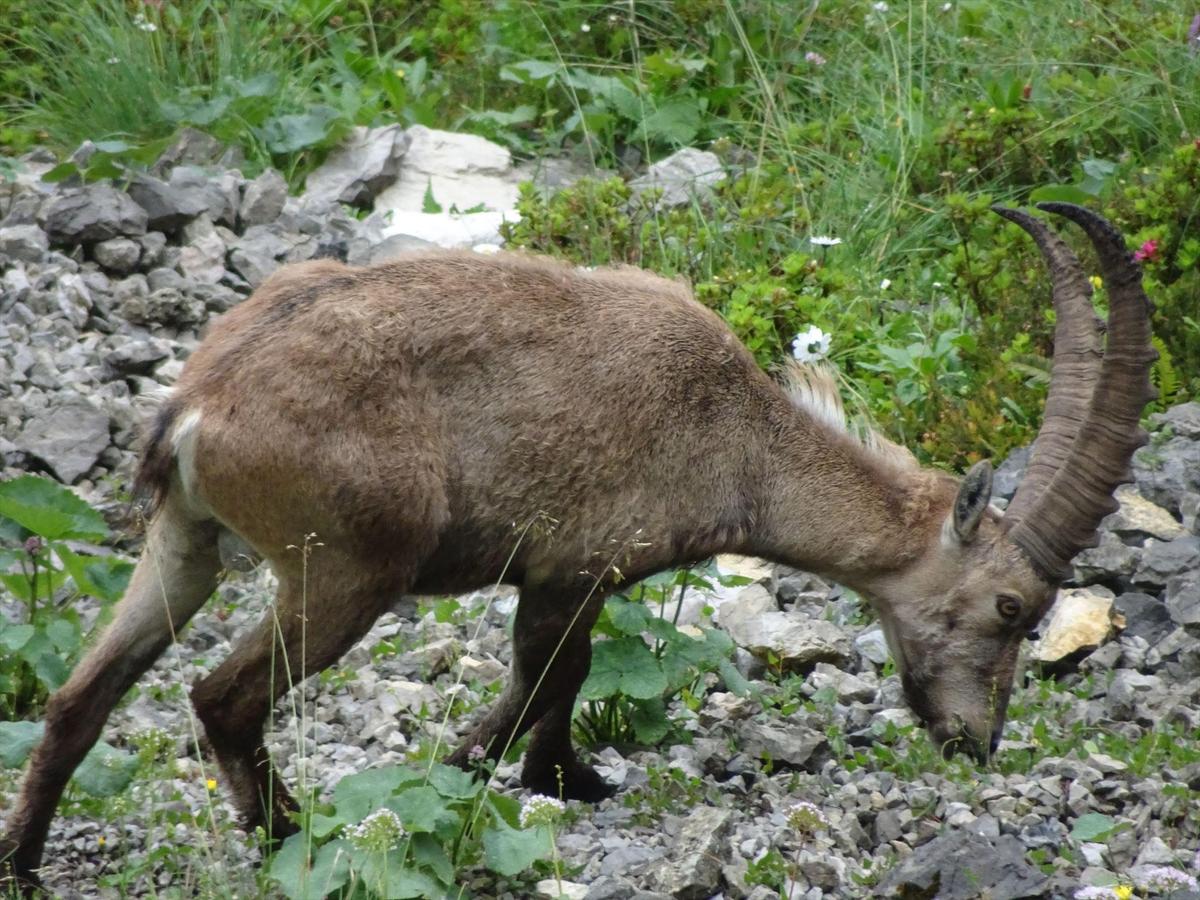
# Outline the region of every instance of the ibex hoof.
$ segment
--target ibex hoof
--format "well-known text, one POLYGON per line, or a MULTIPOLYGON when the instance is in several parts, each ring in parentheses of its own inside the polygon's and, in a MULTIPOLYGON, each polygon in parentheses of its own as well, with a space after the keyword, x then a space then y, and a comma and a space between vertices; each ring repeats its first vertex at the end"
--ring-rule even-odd
POLYGON ((618 788, 604 779, 591 767, 579 762, 575 762, 565 767, 557 765, 531 767, 527 759, 522 776, 522 786, 535 793, 566 799, 575 799, 594 804, 614 795, 618 788))

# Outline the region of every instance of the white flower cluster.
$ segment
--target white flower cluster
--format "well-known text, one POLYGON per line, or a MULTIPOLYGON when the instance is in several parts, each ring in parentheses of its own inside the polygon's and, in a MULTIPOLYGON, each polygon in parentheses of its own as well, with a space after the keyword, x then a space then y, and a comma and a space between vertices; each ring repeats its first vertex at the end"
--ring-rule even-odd
POLYGON ((152 33, 157 31, 157 26, 146 18, 144 14, 139 12, 135 17, 133 21, 134 26, 145 32, 152 33))
POLYGON ((558 799, 545 795, 537 794, 532 796, 523 803, 519 816, 519 822, 522 829, 542 825, 552 825, 560 819, 566 808, 564 803, 558 799))
POLYGON ((790 806, 787 812, 787 821, 789 826, 801 834, 810 835, 829 826, 828 820, 818 807, 813 803, 805 801, 800 801, 790 806))
POLYGON ((815 325, 810 327, 805 331, 797 334, 792 343, 792 350, 794 358, 799 362, 808 363, 817 361, 825 357, 829 351, 831 344, 831 336, 815 325))
POLYGON ((344 834, 353 846, 360 850, 371 852, 385 852, 398 846, 406 833, 398 816, 392 810, 381 808, 366 816, 358 825, 345 827, 344 834))
POLYGON ((1147 866, 1137 873, 1135 880, 1136 887, 1164 892, 1183 890, 1197 891, 1200 887, 1196 878, 1176 868, 1169 866, 1147 866))

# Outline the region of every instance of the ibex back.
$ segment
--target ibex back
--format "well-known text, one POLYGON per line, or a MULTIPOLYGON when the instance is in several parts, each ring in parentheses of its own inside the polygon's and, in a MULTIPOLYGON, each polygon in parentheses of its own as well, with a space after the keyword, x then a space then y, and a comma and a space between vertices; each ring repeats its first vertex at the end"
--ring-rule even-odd
POLYGON ((1050 264, 1058 317, 1054 370, 1044 423, 1025 482, 1003 516, 990 505, 991 468, 981 462, 961 480, 922 467, 894 444, 849 435, 830 387, 796 372, 790 390, 766 376, 724 323, 678 284, 632 269, 587 271, 521 255, 426 254, 358 270, 325 260, 287 267, 221 320, 192 357, 151 427, 138 476, 151 515, 144 552, 111 625, 46 708, 46 728, 4 836, 11 872, 31 883, 62 787, 97 738, 111 709, 214 591, 220 570, 219 535, 230 531, 269 561, 280 580, 277 605, 193 691, 193 703, 245 822, 285 834, 294 802, 271 768, 262 740, 264 719, 285 688, 335 662, 399 595, 459 592, 501 579, 520 586, 512 669, 504 694, 450 758, 463 766, 476 744, 494 758, 531 728, 522 783, 542 792, 594 801, 610 789, 576 754, 569 735, 573 703, 590 666, 590 628, 613 585, 728 550, 763 557, 839 580, 868 596, 884 626, 910 704, 948 754, 960 748, 985 757, 999 741, 1021 638, 1045 613, 1074 553, 1090 543, 1139 442, 1138 416, 1150 395, 1149 305, 1121 238, 1105 221, 1075 206, 1050 206, 1083 226, 1096 246, 1111 305, 1106 349, 1090 303, 1090 287, 1072 253, 1042 223, 1022 213, 1000 210, 1034 236, 1050 264), (315 534, 309 556, 296 549, 315 534))

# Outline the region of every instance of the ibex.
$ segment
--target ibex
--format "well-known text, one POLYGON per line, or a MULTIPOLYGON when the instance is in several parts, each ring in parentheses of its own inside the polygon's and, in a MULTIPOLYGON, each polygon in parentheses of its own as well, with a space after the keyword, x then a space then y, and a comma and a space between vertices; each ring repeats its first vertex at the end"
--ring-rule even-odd
POLYGON ((1096 248, 1111 303, 1106 336, 1092 309, 1090 285, 1072 251, 1037 219, 1016 210, 996 210, 1032 235, 1049 264, 1057 319, 1052 376, 1042 427, 1022 487, 1003 514, 990 504, 992 469, 981 461, 960 480, 922 467, 892 444, 856 438, 830 414, 837 395, 810 381, 789 391, 763 372, 725 324, 679 284, 632 269, 584 270, 519 254, 421 253, 364 269, 318 260, 284 268, 217 323, 191 358, 149 430, 135 486, 149 498, 146 546, 112 623, 46 707, 46 726, 3 837, 10 875, 33 884, 56 801, 117 702, 213 593, 222 567, 218 541, 228 531, 269 561, 280 581, 276 606, 192 692, 194 707, 246 825, 286 834, 294 804, 263 748, 264 720, 285 688, 335 662, 399 595, 458 593, 500 580, 520 587, 511 673, 502 697, 448 759, 466 767, 479 746, 493 759, 531 728, 521 781, 534 791, 593 801, 611 793, 608 784, 575 754, 570 735, 573 704, 591 663, 590 629, 614 585, 731 550, 814 572, 860 591, 881 619, 909 703, 937 744, 986 757, 999 742, 1021 639, 1043 617, 1076 552, 1091 545, 1144 434, 1138 419, 1152 393, 1149 303, 1120 234, 1102 218, 1075 205, 1043 204, 1081 225, 1096 248), (543 517, 554 527, 515 532, 543 517), (295 548, 315 534, 309 557, 295 548))

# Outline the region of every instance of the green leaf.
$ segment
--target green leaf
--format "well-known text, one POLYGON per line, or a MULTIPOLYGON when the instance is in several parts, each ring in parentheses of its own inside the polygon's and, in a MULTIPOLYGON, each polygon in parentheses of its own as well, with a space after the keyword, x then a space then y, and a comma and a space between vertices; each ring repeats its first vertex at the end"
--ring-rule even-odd
MULTIPOLYGON (((70 673, 69 666, 52 650, 48 650, 41 653, 31 662, 35 673, 49 691, 55 691, 64 684, 70 673)), ((41 634, 37 638, 44 638, 41 634)), ((48 645, 50 640, 45 639, 48 645)), ((27 650, 30 645, 26 645, 27 650)))
POLYGON ((524 60, 504 66, 500 71, 500 80, 522 84, 527 84, 540 82, 544 85, 562 69, 561 65, 555 62, 536 60, 524 60))
POLYGON ((1087 813, 1077 818, 1070 833, 1071 838, 1081 842, 1102 841, 1108 838, 1117 827, 1117 823, 1110 817, 1099 813, 1087 813))
POLYGON ((453 884, 455 879, 455 868, 453 863, 447 855, 443 843, 431 834, 414 834, 410 844, 410 850, 413 862, 419 867, 433 872, 437 879, 446 884, 453 884))
POLYGON ((443 797, 455 799, 469 799, 475 797, 485 788, 485 783, 471 772, 465 771, 456 767, 438 764, 433 766, 429 774, 429 782, 443 797))
POLYGON ((530 829, 513 829, 502 823, 496 823, 485 829, 482 838, 486 866, 501 875, 514 876, 527 869, 536 861, 546 855, 551 845, 552 837, 546 825, 530 829))
POLYGON ((402 766, 388 766, 369 770, 343 777, 334 789, 333 796, 338 815, 344 824, 357 823, 370 812, 384 804, 401 784, 423 781, 422 775, 402 766))
POLYGON ((341 115, 337 110, 327 106, 317 106, 307 113, 283 115, 270 118, 263 125, 264 140, 269 150, 274 153, 290 153, 324 144, 341 115))
POLYGON ((371 895, 390 900, 407 900, 411 898, 430 898, 442 896, 445 892, 434 879, 425 873, 404 864, 403 853, 395 849, 386 853, 375 852, 366 854, 354 850, 351 861, 352 867, 360 876, 364 884, 372 890, 371 895))
POLYGON ((448 808, 444 799, 432 786, 417 786, 406 789, 390 800, 387 804, 400 818, 405 828, 411 832, 435 832, 440 824, 448 822, 457 822, 457 817, 453 811, 448 808))
POLYGON ((6 625, 0 631, 0 646, 11 652, 21 651, 33 637, 36 630, 34 626, 30 624, 6 625))
POLYGON ((1034 203, 1041 202, 1066 202, 1078 204, 1084 204, 1094 199, 1094 195, 1088 193, 1080 187, 1075 185, 1058 184, 1056 185, 1047 185, 1034 189, 1030 195, 1030 201, 1034 203))
POLYGON ((638 132, 647 139, 678 145, 688 145, 693 141, 700 128, 700 111, 695 99, 677 99, 661 105, 644 119, 638 132))
POLYGON ((651 619, 650 610, 642 603, 631 602, 614 596, 609 602, 610 621, 616 629, 626 635, 639 635, 646 630, 651 619))
POLYGON ((108 536, 109 530, 102 516, 66 487, 49 479, 30 475, 0 483, 0 514, 15 521, 28 530, 50 540, 80 539, 101 540, 108 536))
POLYGON ((137 757, 103 742, 96 745, 74 772, 73 780, 79 787, 92 796, 100 798, 115 796, 123 791, 132 780, 138 764, 137 757))
POLYGON ((435 199, 433 193, 431 179, 427 183, 427 187, 423 197, 422 206, 422 212, 432 214, 442 213, 443 208, 435 199))
POLYGON ((0 722, 0 761, 6 768, 16 768, 22 766, 35 746, 40 740, 44 731, 44 724, 40 722, 11 721, 9 722, 0 722))
POLYGON ((56 618, 48 623, 45 628, 46 635, 59 653, 68 656, 74 654, 79 648, 81 641, 81 634, 79 626, 68 618, 56 618))
POLYGON ((42 175, 41 181, 52 184, 60 182, 79 174, 79 167, 72 161, 68 160, 58 164, 42 175))
POLYGON ((114 602, 120 598, 126 589, 134 567, 132 563, 115 556, 85 556, 75 553, 65 546, 56 545, 55 552, 80 592, 108 602, 114 602))
POLYGON ((620 692, 635 699, 646 699, 660 695, 667 689, 668 683, 660 663, 642 640, 637 637, 630 636, 597 643, 594 648, 591 671, 581 691, 583 699, 603 699, 620 692))
POLYGON ((630 717, 636 738, 639 742, 651 746, 656 745, 666 737, 670 729, 670 723, 666 713, 666 708, 661 696, 647 700, 634 701, 630 717))
POLYGON ((290 836, 271 860, 269 874, 289 900, 321 900, 346 884, 350 876, 348 844, 345 840, 334 840, 319 848, 311 860, 307 854, 309 835, 301 833, 290 836))

